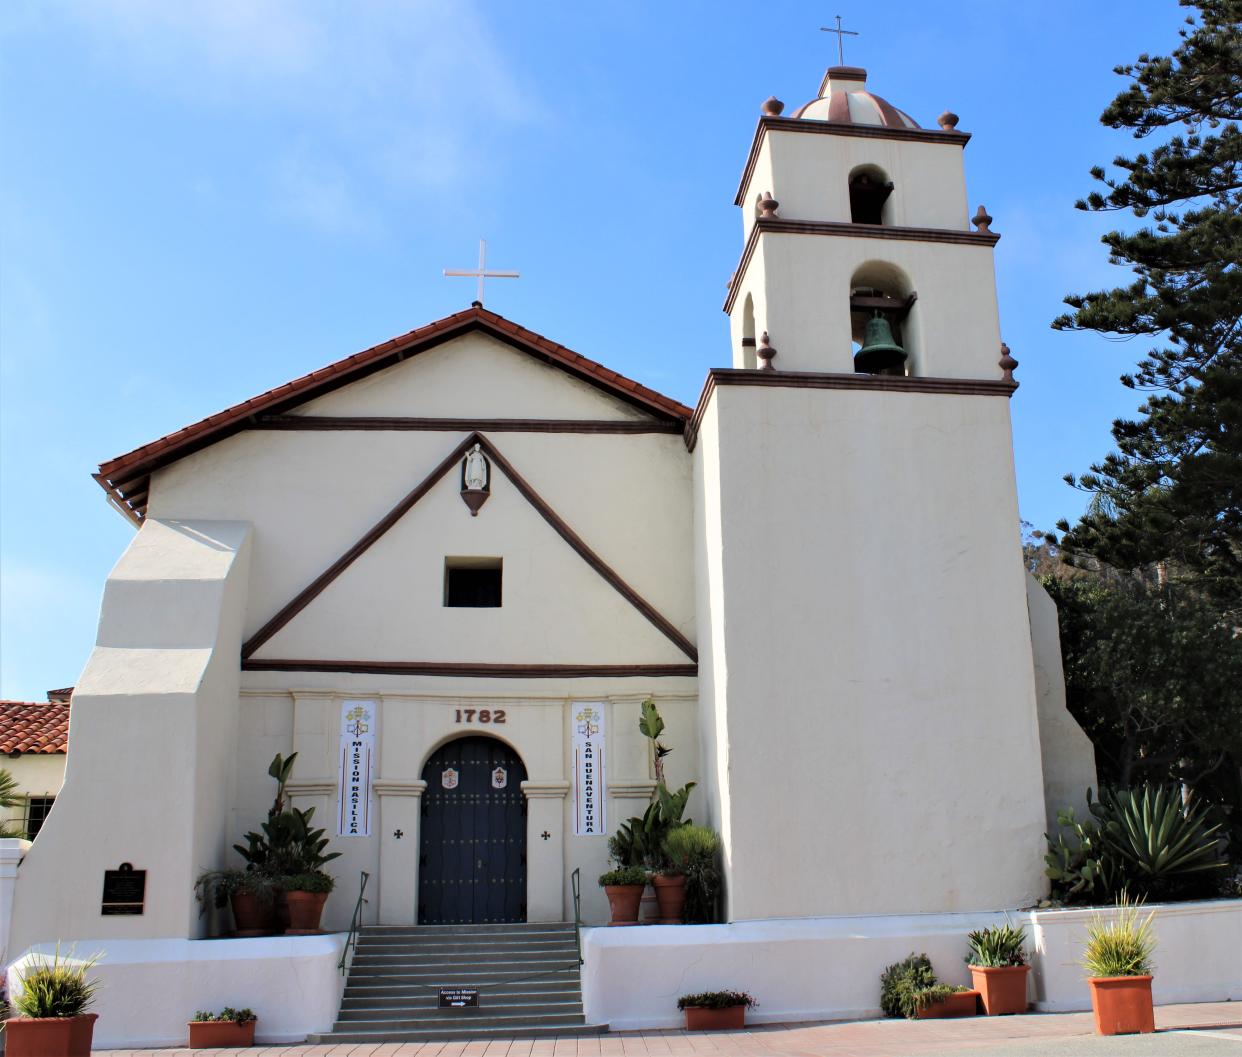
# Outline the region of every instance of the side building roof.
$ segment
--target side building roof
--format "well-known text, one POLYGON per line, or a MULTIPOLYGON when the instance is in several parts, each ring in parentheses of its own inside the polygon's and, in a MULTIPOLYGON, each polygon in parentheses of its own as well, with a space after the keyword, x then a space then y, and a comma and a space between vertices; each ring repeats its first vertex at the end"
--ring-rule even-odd
POLYGON ((662 421, 685 425, 693 409, 482 307, 476 302, 472 307, 362 351, 268 391, 101 464, 95 478, 122 512, 138 525, 145 515, 152 472, 256 424, 261 416, 278 415, 312 399, 472 331, 481 331, 620 399, 662 421))
POLYGON ((50 700, 46 702, 33 702, 0 700, 0 754, 53 754, 66 753, 70 712, 69 700, 50 700))

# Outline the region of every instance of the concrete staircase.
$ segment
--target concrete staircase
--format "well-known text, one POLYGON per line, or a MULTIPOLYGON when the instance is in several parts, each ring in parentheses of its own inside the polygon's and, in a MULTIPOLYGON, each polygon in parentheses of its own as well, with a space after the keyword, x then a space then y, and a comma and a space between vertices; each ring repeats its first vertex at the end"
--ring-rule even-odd
POLYGON ((607 1025, 586 1025, 581 1002, 580 968, 572 922, 449 926, 378 926, 361 928, 337 1020, 331 1032, 310 1036, 310 1042, 389 1042, 463 1039, 560 1037, 606 1032, 607 1025), (479 1007, 439 1009, 439 989, 443 987, 478 988, 479 1007))

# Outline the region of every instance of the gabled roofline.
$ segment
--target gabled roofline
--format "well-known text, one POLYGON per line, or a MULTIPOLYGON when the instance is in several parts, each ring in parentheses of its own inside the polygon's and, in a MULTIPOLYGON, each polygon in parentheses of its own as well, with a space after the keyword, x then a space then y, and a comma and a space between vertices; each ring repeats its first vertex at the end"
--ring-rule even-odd
POLYGON ((480 330, 663 421, 686 424, 693 409, 486 309, 476 302, 469 308, 355 354, 275 388, 101 464, 95 478, 115 506, 136 525, 145 517, 151 473, 256 424, 261 416, 276 415, 462 335, 480 330))

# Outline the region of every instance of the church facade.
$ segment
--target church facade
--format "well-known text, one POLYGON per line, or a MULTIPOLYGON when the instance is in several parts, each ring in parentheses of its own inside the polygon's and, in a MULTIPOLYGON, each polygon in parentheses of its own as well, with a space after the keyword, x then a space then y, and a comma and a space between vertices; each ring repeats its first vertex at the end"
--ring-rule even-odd
POLYGON ((571 920, 573 873, 581 872, 584 919, 601 924, 607 907, 593 881, 606 866, 608 834, 647 806, 655 784, 648 744, 637 729, 641 701, 653 697, 668 725, 669 783, 698 782, 687 813, 723 835, 726 920, 978 911, 1027 906, 1043 895, 1042 838, 1051 810, 1079 801, 1095 777, 1090 745, 1065 710, 1054 607, 1023 569, 1009 411, 1015 362, 1001 342, 989 217, 968 218, 961 133, 952 114, 931 131, 867 90, 862 70, 833 67, 814 101, 787 117, 775 99, 765 104, 738 190, 745 246, 725 303, 732 345, 691 409, 479 305, 354 355, 103 464, 97 479, 137 532, 106 583, 97 644, 74 692, 66 784, 20 872, 10 953, 44 941, 197 938, 206 927, 192 892, 200 871, 237 863, 230 847, 267 812, 272 755, 298 752, 290 793, 331 835, 337 885, 324 925, 347 928, 362 872, 371 876, 366 921, 394 924, 571 920), (141 914, 101 914, 100 878, 124 862, 147 873, 141 914))

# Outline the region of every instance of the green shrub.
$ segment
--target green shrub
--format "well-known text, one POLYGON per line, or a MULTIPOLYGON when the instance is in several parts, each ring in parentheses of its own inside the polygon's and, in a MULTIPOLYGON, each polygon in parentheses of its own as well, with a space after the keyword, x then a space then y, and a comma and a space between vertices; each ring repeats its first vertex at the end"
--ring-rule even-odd
POLYGON ((681 872, 695 860, 713 858, 719 849, 720 837, 708 827, 691 823, 671 830, 664 836, 663 849, 671 868, 681 872))
POLYGON ((98 984, 87 975, 98 959, 97 955, 83 961, 74 961, 62 957, 59 946, 50 960, 40 955, 33 956, 28 966, 22 973, 22 991, 13 1004, 20 1016, 31 1018, 58 1018, 79 1016, 91 1007, 98 984))
POLYGON ((205 913, 209 905, 213 905, 218 909, 224 907, 235 892, 243 892, 254 896, 265 905, 272 904, 277 886, 277 879, 263 871, 252 869, 208 870, 199 875, 194 886, 196 896, 200 904, 200 914, 205 913))
POLYGON ((741 1005, 750 1008, 758 1005, 757 1001, 746 992, 732 991, 714 991, 684 995, 678 998, 677 1005, 679 1010, 684 1010, 689 1007, 713 1009, 727 1008, 741 1005))
POLYGON ((965 960, 972 966, 990 968, 1028 965, 1027 953, 1024 946, 1026 938, 1023 926, 1007 924, 973 931, 968 934, 969 954, 965 960))
POLYGON ((193 1022, 230 1022, 242 1024, 257 1020, 257 1016, 250 1008, 244 1008, 239 1010, 232 1007, 226 1007, 218 1013, 214 1013, 206 1011, 197 1011, 193 1018, 193 1022))
POLYGON ((599 877, 599 886, 646 885, 648 880, 647 870, 637 866, 628 866, 606 872, 599 877))
POLYGON ((1124 895, 1119 903, 1116 917, 1112 921, 1097 915, 1088 926, 1088 941, 1084 950, 1083 967, 1089 977, 1107 977, 1149 975, 1152 971, 1156 940, 1152 924, 1155 912, 1150 912, 1140 920, 1139 903, 1129 902, 1124 895))
POLYGON ((1129 789, 1101 789, 1099 801, 1092 801, 1092 790, 1086 792, 1092 818, 1079 822, 1071 809, 1058 813, 1059 833, 1047 836, 1046 873, 1052 880, 1053 896, 1066 903, 1105 903, 1113 901, 1123 890, 1154 898, 1191 898, 1208 893, 1211 877, 1228 866, 1219 832, 1222 826, 1212 823, 1209 807, 1193 802, 1183 803, 1180 787, 1148 783, 1129 789))
POLYGON ((950 995, 967 989, 939 983, 926 954, 911 954, 906 959, 887 967, 881 977, 881 1008, 886 1016, 916 1019, 920 1011, 928 1005, 942 1001, 950 995))
POLYGON ((279 883, 282 890, 288 892, 295 891, 315 893, 331 892, 336 884, 331 875, 318 871, 285 876, 281 878, 279 883))

